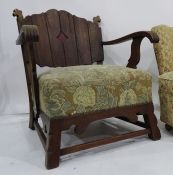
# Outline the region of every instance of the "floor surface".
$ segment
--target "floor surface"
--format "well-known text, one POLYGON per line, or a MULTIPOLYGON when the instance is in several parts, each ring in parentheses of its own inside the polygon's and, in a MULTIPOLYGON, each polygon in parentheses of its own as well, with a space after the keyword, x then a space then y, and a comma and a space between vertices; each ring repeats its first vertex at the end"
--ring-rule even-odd
MULTIPOLYGON (((170 175, 173 171, 173 132, 169 133, 165 131, 163 123, 159 122, 159 126, 161 130, 162 138, 160 141, 152 141, 146 136, 119 142, 80 152, 75 154, 62 157, 59 168, 51 170, 46 170, 44 166, 44 152, 40 141, 35 131, 28 129, 28 114, 24 115, 13 115, 1 116, 0 129, 0 175, 67 175, 138 175, 170 175)), ((96 138, 110 135, 114 133, 120 133, 124 130, 133 130, 138 128, 131 125, 112 119, 97 122, 90 126, 85 133, 78 138, 78 137, 72 134, 72 128, 63 134, 62 137, 63 142, 62 147, 78 143, 96 138)))

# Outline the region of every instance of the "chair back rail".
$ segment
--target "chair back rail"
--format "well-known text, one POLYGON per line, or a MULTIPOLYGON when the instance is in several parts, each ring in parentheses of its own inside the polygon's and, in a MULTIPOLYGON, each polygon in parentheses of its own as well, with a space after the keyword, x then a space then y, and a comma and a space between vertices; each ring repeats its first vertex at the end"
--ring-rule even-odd
POLYGON ((21 20, 20 19, 20 24, 25 25, 37 25, 39 32, 39 42, 34 43, 34 54, 36 64, 40 66, 47 66, 52 67, 63 66, 86 65, 91 64, 95 62, 102 62, 104 59, 101 29, 96 22, 87 21, 86 19, 77 17, 65 11, 59 11, 52 9, 44 13, 38 14, 34 14, 30 16, 27 16, 21 20))

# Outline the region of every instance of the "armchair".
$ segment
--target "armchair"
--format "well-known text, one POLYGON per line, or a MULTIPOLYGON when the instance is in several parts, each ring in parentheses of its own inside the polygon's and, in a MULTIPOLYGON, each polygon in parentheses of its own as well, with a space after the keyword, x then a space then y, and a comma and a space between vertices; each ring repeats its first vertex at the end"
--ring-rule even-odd
POLYGON ((151 94, 151 76, 147 72, 135 69, 140 59, 140 46, 141 42, 145 37, 149 39, 151 43, 156 43, 159 39, 154 33, 145 31, 133 33, 118 39, 110 41, 102 41, 101 28, 99 27, 100 17, 94 17, 92 22, 85 19, 77 17, 65 11, 49 10, 44 13, 23 17, 22 11, 15 9, 12 15, 17 17, 19 36, 16 43, 22 47, 23 58, 27 82, 30 106, 30 117, 29 128, 36 129, 40 138, 46 154, 45 161, 46 168, 50 169, 58 166, 60 156, 78 151, 83 150, 126 139, 143 135, 148 135, 150 139, 155 140, 160 139, 160 132, 157 126, 157 122, 154 111, 151 94), (111 117, 115 117, 119 119, 142 127, 141 130, 97 140, 86 143, 65 148, 61 148, 61 132, 68 129, 70 126, 75 125, 74 132, 78 134, 83 133, 91 122, 111 117), (121 43, 132 39, 131 51, 131 55, 126 68, 112 65, 102 65, 104 59, 103 46, 121 43), (56 69, 49 71, 37 76, 37 72, 36 65, 42 66, 56 67, 56 69), (44 126, 42 130, 38 121, 40 116, 44 126), (144 122, 138 121, 138 115, 143 115, 144 122), (95 61, 98 65, 92 65, 95 61))
POLYGON ((159 43, 155 43, 154 46, 155 53, 158 67, 159 71, 159 89, 160 107, 160 119, 165 123, 165 127, 168 131, 172 130, 173 124, 173 89, 172 91, 173 83, 173 39, 173 28, 165 25, 159 25, 152 28, 152 31, 159 36, 160 40, 159 43))

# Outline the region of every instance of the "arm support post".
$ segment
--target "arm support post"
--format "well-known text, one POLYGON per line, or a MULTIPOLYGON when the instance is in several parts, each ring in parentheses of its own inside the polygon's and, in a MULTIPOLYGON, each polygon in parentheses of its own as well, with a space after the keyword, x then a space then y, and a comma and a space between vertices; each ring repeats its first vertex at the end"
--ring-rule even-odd
POLYGON ((140 59, 140 47, 141 43, 144 38, 148 38, 149 39, 151 43, 155 43, 159 42, 159 37, 154 32, 148 31, 139 31, 141 32, 136 32, 125 36, 114 40, 109 41, 105 41, 101 43, 104 45, 108 45, 119 44, 127 41, 132 40, 131 49, 131 55, 128 61, 127 67, 136 68, 138 63, 139 63, 140 59))

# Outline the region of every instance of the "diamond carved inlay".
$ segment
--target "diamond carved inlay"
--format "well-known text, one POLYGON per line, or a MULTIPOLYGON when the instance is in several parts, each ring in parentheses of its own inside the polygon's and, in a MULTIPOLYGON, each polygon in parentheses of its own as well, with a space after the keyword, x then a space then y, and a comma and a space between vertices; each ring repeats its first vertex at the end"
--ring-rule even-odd
POLYGON ((62 43, 66 41, 68 38, 68 37, 64 32, 60 31, 60 32, 56 38, 62 42, 62 43))

